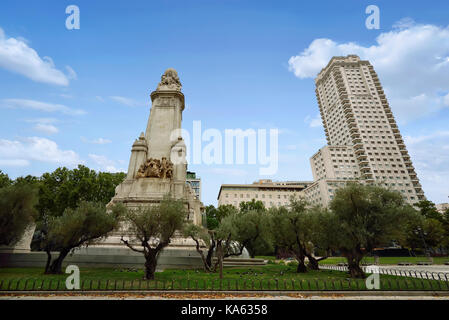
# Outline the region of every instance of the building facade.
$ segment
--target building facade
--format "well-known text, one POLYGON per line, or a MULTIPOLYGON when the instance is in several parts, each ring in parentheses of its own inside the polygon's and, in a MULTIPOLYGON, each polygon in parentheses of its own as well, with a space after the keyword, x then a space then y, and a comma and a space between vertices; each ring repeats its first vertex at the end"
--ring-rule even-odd
POLYGON ((240 203, 250 201, 253 199, 262 201, 266 208, 283 206, 287 206, 289 204, 291 195, 297 198, 304 196, 303 191, 313 182, 307 181, 297 181, 275 182, 268 180, 260 180, 250 184, 225 184, 221 185, 218 197, 218 206, 223 205, 233 205, 238 208, 240 203))
POLYGON ((424 195, 422 188, 378 77, 372 65, 368 61, 360 60, 359 56, 349 55, 345 57, 333 57, 326 67, 322 69, 315 80, 316 86, 316 95, 328 145, 319 150, 310 160, 315 182, 304 192, 306 199, 313 203, 327 206, 332 197, 336 187, 343 185, 349 181, 360 181, 366 183, 375 183, 399 191, 408 203, 414 204, 423 199, 424 195))
POLYGON ((196 174, 195 172, 187 171, 186 178, 186 183, 190 185, 190 186, 194 192, 197 199, 201 201, 201 178, 196 176, 196 174))
POLYGON ((437 211, 441 213, 442 214, 448 210, 449 208, 449 203, 439 203, 441 204, 436 204, 436 207, 437 211))

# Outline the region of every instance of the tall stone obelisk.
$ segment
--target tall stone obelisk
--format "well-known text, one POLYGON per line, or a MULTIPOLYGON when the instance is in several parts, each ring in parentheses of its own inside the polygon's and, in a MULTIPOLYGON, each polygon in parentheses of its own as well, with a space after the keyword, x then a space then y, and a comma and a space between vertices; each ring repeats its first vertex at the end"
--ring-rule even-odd
POLYGON ((126 179, 116 188, 116 195, 112 198, 111 203, 121 202, 130 208, 159 202, 165 195, 170 194, 175 198, 183 200, 189 213, 188 219, 197 224, 201 224, 201 212, 203 205, 195 196, 193 191, 186 181, 186 147, 181 135, 181 129, 182 113, 185 107, 184 96, 181 90, 181 84, 176 70, 170 68, 165 71, 156 90, 151 93, 152 106, 145 133, 142 132, 139 138, 135 140, 131 150, 131 155, 126 179))

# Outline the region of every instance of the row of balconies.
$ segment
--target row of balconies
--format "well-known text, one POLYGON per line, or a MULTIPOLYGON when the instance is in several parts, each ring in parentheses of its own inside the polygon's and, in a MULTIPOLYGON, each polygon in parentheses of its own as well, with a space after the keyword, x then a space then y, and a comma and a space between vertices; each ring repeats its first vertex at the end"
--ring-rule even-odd
POLYGON ((369 162, 368 159, 365 158, 365 159, 359 161, 359 165, 363 167, 364 167, 368 166, 369 162))
POLYGON ((367 162, 367 155, 364 153, 360 153, 356 155, 357 160, 361 161, 365 161, 366 160, 367 162))

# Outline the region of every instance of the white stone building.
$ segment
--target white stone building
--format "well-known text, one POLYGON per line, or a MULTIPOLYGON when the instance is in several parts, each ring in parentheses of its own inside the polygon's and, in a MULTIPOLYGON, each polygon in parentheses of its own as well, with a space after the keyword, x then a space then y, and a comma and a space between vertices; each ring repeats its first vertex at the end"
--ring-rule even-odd
POLYGON ((221 185, 218 197, 218 206, 223 205, 233 205, 238 208, 240 203, 250 201, 253 199, 262 201, 266 208, 284 206, 288 205, 290 201, 290 197, 293 196, 297 198, 304 197, 303 190, 313 182, 307 181, 297 181, 275 182, 268 180, 258 180, 252 184, 225 184, 221 185))
POLYGON ((441 204, 436 204, 436 208, 438 212, 443 213, 448 209, 449 209, 449 203, 439 203, 441 204))

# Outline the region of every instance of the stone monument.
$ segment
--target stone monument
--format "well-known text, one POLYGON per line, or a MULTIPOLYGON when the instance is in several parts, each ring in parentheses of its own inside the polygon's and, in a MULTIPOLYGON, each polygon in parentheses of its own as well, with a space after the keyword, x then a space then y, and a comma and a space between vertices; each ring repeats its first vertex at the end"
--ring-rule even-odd
MULTIPOLYGON (((181 83, 175 69, 168 68, 162 76, 156 90, 151 93, 152 105, 145 133, 141 133, 132 146, 127 175, 124 181, 116 187, 115 195, 111 200, 109 205, 120 202, 131 208, 159 203, 165 195, 169 194, 176 199, 182 199, 187 210, 189 220, 195 224, 201 225, 203 205, 195 196, 193 189, 186 182, 187 163, 186 158, 186 147, 181 132, 182 113, 185 107, 184 96, 181 90, 181 83)), ((101 243, 104 245, 125 247, 120 241, 123 230, 113 234, 101 243)), ((180 247, 193 247, 193 243, 188 239, 184 239, 178 235, 171 242, 169 249, 180 247)))

